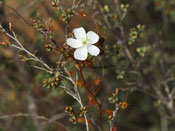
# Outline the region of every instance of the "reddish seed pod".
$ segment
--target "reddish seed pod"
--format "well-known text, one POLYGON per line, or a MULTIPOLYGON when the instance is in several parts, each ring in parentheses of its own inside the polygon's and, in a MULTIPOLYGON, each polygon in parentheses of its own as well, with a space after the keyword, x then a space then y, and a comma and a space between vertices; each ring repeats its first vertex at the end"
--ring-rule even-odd
POLYGON ((48 43, 47 45, 46 43, 45 48, 47 48, 48 50, 49 46, 48 43))
POLYGON ((49 28, 49 30, 53 31, 54 29, 53 25, 50 25, 49 28))
POLYGON ((79 16, 82 16, 82 10, 80 8, 78 15, 79 13, 79 16))
POLYGON ((80 124, 81 123, 83 122, 83 118, 82 117, 78 117, 77 120, 80 124))
POLYGON ((113 116, 111 113, 108 117, 109 120, 112 120, 113 116))
POLYGON ((52 1, 51 3, 52 7, 56 7, 57 6, 56 2, 52 1))
POLYGON ((120 49, 122 47, 119 45, 118 44, 117 49, 120 49))
POLYGON ((118 15, 117 17, 115 14, 114 19, 118 19, 118 15))
POLYGON ((113 126, 112 131, 117 131, 117 129, 118 128, 114 127, 113 126))
POLYGON ((88 16, 84 13, 83 12, 80 8, 78 15, 80 16, 84 16, 82 17, 88 16))
POLYGON ((60 80, 59 76, 58 78, 57 76, 56 81, 59 82, 60 80))
POLYGON ((69 111, 70 107, 69 109, 68 105, 65 109, 65 111, 69 111))
POLYGON ((0 42, 0 45, 4 45, 3 46, 8 44, 4 42, 0 42))
POLYGON ((88 97, 89 103, 93 105, 93 104, 97 104, 97 102, 93 97, 89 96, 88 97))
POLYGON ((82 86, 82 82, 81 81, 77 81, 79 82, 77 83, 78 87, 82 86))
POLYGON ((98 79, 97 78, 94 82, 94 85, 98 86, 100 84, 100 80, 98 79))
POLYGON ((9 23, 9 30, 12 31, 13 29, 13 25, 10 21, 9 23))
POLYGON ((87 109, 87 107, 85 106, 82 108, 85 112, 87 109))
POLYGON ((87 15, 83 13, 82 17, 83 15, 83 17, 87 16, 87 15))
POLYGON ((104 112, 104 114, 109 114, 107 115, 111 114, 110 115, 114 112, 112 110, 106 109, 104 112))
POLYGON ((22 63, 23 62, 27 61, 25 59, 21 59, 22 63))
POLYGON ((90 86, 87 84, 85 84, 85 87, 88 88, 90 86))
POLYGON ((44 26, 41 24, 39 24, 38 27, 41 28, 44 26))
POLYGON ((20 54, 19 57, 22 58, 24 56, 20 54))
POLYGON ((70 106, 66 106, 65 111, 69 113, 70 114, 72 114, 72 107, 70 106))
POLYGON ((69 120, 73 123, 76 121, 73 119, 69 120))
POLYGON ((43 84, 47 84, 47 80, 45 80, 44 79, 43 84))
POLYGON ((128 103, 127 102, 123 102, 121 103, 120 104, 121 108, 124 109, 128 108, 128 103))
POLYGON ((69 14, 73 14, 72 10, 71 12, 70 10, 69 14))
POLYGON ((0 45, 7 46, 11 45, 10 44, 8 41, 8 43, 2 42, 0 42, 0 45))
POLYGON ((73 72, 71 71, 69 71, 69 75, 72 76, 73 72))
POLYGON ((51 86, 54 87, 55 85, 55 83, 53 82, 51 82, 51 86))
POLYGON ((92 101, 94 99, 90 96, 88 97, 89 101, 92 101))
POLYGON ((73 113, 69 111, 68 113, 69 115, 73 113))

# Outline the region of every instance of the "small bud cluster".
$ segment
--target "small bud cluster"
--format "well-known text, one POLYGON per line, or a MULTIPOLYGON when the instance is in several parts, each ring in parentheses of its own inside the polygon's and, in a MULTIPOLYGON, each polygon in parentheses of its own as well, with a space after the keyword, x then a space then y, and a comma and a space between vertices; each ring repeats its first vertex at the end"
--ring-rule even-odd
POLYGON ((151 48, 148 46, 143 46, 145 47, 137 48, 136 50, 139 55, 143 57, 145 56, 145 53, 151 48))
POLYGON ((92 67, 93 65, 92 59, 90 57, 85 61, 81 61, 79 64, 80 69, 81 68, 88 67, 92 67))
POLYGON ((54 44, 48 43, 47 43, 44 45, 46 50, 49 51, 51 51, 55 49, 53 45, 54 44))
POLYGON ((43 82, 43 86, 47 88, 55 88, 59 86, 61 79, 59 76, 55 77, 57 76, 53 77, 52 77, 48 79, 45 79, 43 82))
POLYGON ((63 44, 61 48, 58 50, 63 54, 64 54, 66 58, 74 57, 73 56, 73 50, 74 49, 70 48, 71 47, 66 44, 63 44))
MULTIPOLYGON (((14 29, 13 23, 11 22, 9 22, 8 25, 10 31, 13 31, 14 29)), ((6 33, 5 29, 3 28, 1 24, 0 25, 0 30, 2 33, 6 33)))
POLYGON ((83 11, 81 8, 78 13, 79 16, 83 16, 83 17, 87 16, 83 11))
POLYGON ((120 70, 118 71, 117 72, 117 79, 123 79, 125 75, 125 71, 121 70, 123 71, 120 70))
POLYGON ((84 61, 78 62, 77 60, 77 64, 76 62, 75 67, 79 70, 86 67, 93 67, 93 62, 91 58, 89 56, 86 61, 84 61))
POLYGON ((77 119, 75 114, 74 113, 73 107, 72 106, 67 106, 65 109, 65 113, 66 111, 69 115, 70 117, 69 121, 73 124, 76 124, 77 123, 77 119))
POLYGON ((104 113, 104 114, 108 115, 108 120, 113 121, 114 119, 114 118, 116 111, 120 109, 120 108, 123 109, 127 109, 128 107, 128 103, 126 101, 122 102, 118 102, 118 95, 119 89, 116 89, 114 93, 112 94, 113 95, 108 98, 109 103, 114 104, 115 104, 115 110, 106 109, 104 113))
POLYGON ((38 30, 36 31, 40 31, 44 30, 44 26, 40 20, 38 20, 34 19, 33 22, 34 29, 38 30))
POLYGON ((119 90, 117 89, 115 90, 115 92, 112 94, 112 96, 109 97, 108 99, 109 103, 111 103, 111 104, 116 104, 119 105, 122 109, 126 109, 128 107, 128 103, 127 102, 120 102, 118 103, 118 92, 119 90), (118 103, 118 104, 117 103, 118 103))
MULTIPOLYGON (((18 50, 18 54, 20 59, 22 62, 26 62, 32 59, 33 59, 30 54, 27 53, 23 50, 18 50)), ((33 53, 35 56, 37 52, 37 51, 36 49, 33 53)))
POLYGON ((9 24, 9 30, 12 31, 13 31, 14 27, 12 23, 10 21, 9 24))
POLYGON ((98 103, 97 102, 93 96, 88 96, 88 100, 90 104, 94 105, 98 103))
POLYGON ((108 115, 108 120, 113 120, 113 110, 106 109, 104 112, 104 114, 108 115))
POLYGON ((3 28, 1 24, 0 25, 0 30, 3 34, 4 33, 6 32, 4 28, 3 28))
POLYGON ((19 57, 22 62, 26 62, 27 61, 27 57, 26 57, 24 53, 23 55, 23 51, 19 50, 18 53, 19 57))
POLYGON ((47 34, 50 39, 54 38, 54 36, 55 36, 53 31, 54 29, 54 28, 50 21, 49 22, 48 21, 46 25, 42 23, 43 22, 39 19, 41 19, 39 15, 38 14, 38 18, 37 19, 33 19, 33 25, 34 29, 35 29, 40 32, 43 33, 47 34))
POLYGON ((79 116, 82 117, 83 117, 83 115, 87 113, 87 107, 85 106, 81 108, 80 111, 79 116))
POLYGON ((123 12, 127 12, 129 7, 129 4, 121 4, 120 7, 123 12))
POLYGON ((71 17, 73 17, 75 15, 75 11, 70 8, 67 9, 66 8, 62 14, 62 20, 65 21, 69 21, 71 17))
POLYGON ((10 43, 2 42, 0 40, 0 46, 3 45, 1 46, 6 46, 6 47, 10 45, 10 43))
MULTIPOLYGON (((113 110, 107 109, 104 111, 104 114, 108 115, 108 119, 109 121, 113 121, 114 119, 114 113, 113 115, 114 111, 113 110)), ((126 102, 121 102, 118 104, 116 104, 116 108, 118 111, 119 108, 123 109, 127 109, 128 107, 128 103, 126 102)))
MULTIPOLYGON (((8 46, 12 43, 8 42, 4 42, 0 41, 0 45, 8 47, 6 46, 8 46)), ((11 22, 7 23, 9 24, 9 30, 12 31, 13 31, 14 28, 12 23, 11 22)), ((0 31, 5 34, 7 33, 5 29, 3 28, 1 24, 0 25, 0 31)))
POLYGON ((118 89, 116 89, 117 90, 113 93, 111 94, 113 95, 108 98, 109 103, 113 104, 117 102, 118 100, 118 89))
POLYGON ((118 20, 118 14, 116 13, 112 13, 108 5, 103 5, 105 6, 101 8, 100 11, 111 18, 111 19, 115 21, 118 20))
POLYGON ((58 16, 61 16, 63 22, 69 23, 70 19, 74 16, 76 15, 81 16, 88 16, 83 12, 83 8, 87 5, 83 4, 79 5, 72 5, 72 7, 64 9, 61 5, 60 5, 58 0, 53 1, 51 3, 52 7, 57 8, 56 13, 58 16), (78 11, 74 9, 76 9, 79 8, 81 9, 78 11))
POLYGON ((52 7, 57 7, 57 5, 56 1, 52 1, 51 3, 52 7))
POLYGON ((73 107, 72 106, 68 106, 64 109, 66 110, 64 111, 68 113, 70 117, 69 121, 73 124, 76 124, 78 120, 79 123, 82 123, 83 121, 83 116, 86 112, 87 114, 87 106, 86 108, 85 106, 79 109, 81 110, 77 113, 75 113, 75 111, 73 107))
POLYGON ((120 102, 119 104, 122 109, 124 109, 128 108, 128 103, 126 102, 120 102))
POLYGON ((122 50, 121 49, 123 48, 121 43, 119 42, 118 42, 112 46, 111 50, 114 51, 115 54, 119 55, 120 54, 122 50))
POLYGON ((108 5, 104 5, 104 7, 100 9, 101 11, 101 12, 105 13, 109 13, 110 10, 108 5))
POLYGON ((119 19, 117 18, 119 17, 117 13, 114 13, 111 15, 110 16, 112 19, 113 20, 117 22, 118 22, 119 19))
POLYGON ((99 86, 100 84, 100 79, 96 79, 93 83, 95 86, 99 86))
POLYGON ((56 43, 53 39, 55 36, 54 32, 54 28, 51 22, 51 18, 50 20, 45 23, 47 24, 43 24, 41 20, 40 21, 40 17, 39 15, 37 19, 33 19, 33 25, 34 29, 35 29, 46 36, 46 38, 45 36, 47 42, 45 43, 44 44, 46 50, 49 51, 56 50, 56 48, 55 43, 56 43))
POLYGON ((141 24, 137 25, 137 28, 131 28, 130 31, 129 37, 128 44, 131 45, 137 41, 137 40, 143 36, 143 32, 145 28, 145 26, 143 25, 139 25, 141 24))
MULTIPOLYGON (((6 42, 0 41, 0 46, 3 45, 1 46, 6 46, 6 47, 10 45, 11 43, 10 42, 6 42)), ((4 34, 6 34, 6 30, 3 28, 1 24, 0 25, 0 31, 4 34)), ((13 31, 14 27, 13 29, 13 25, 10 21, 9 23, 9 27, 10 31, 13 31)))

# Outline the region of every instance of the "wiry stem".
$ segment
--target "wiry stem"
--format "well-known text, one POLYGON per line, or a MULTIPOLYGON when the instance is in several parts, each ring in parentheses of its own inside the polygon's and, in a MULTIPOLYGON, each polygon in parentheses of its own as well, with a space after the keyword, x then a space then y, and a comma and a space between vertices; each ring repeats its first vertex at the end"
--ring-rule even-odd
MULTIPOLYGON (((76 84, 75 89, 77 93, 80 105, 81 105, 81 109, 83 106, 82 101, 77 87, 78 77, 77 73, 76 75, 76 84)), ((89 131, 89 129, 87 117, 85 113, 84 115, 86 126, 87 131, 89 131)))
POLYGON ((98 108, 99 114, 99 118, 100 126, 101 130, 103 130, 103 126, 102 113, 102 105, 98 102, 96 98, 96 94, 94 94, 91 90, 90 91, 88 87, 86 87, 86 81, 83 74, 82 69, 82 67, 79 71, 80 74, 83 81, 84 85, 86 88, 88 95, 91 95, 95 100, 98 108))
MULTIPOLYGON (((76 73, 76 81, 74 81, 68 72, 65 66, 64 69, 66 73, 68 76, 69 77, 62 75, 62 76, 67 78, 73 85, 73 88, 75 92, 74 93, 70 90, 66 88, 65 84, 63 82, 64 86, 60 86, 66 90, 66 93, 73 97, 80 105, 81 108, 84 107, 84 106, 81 99, 80 94, 77 87, 78 80, 78 76, 76 73)), ((84 116, 86 126, 86 130, 89 131, 89 126, 87 118, 87 116, 85 113, 84 116)))
POLYGON ((0 116, 0 119, 4 119, 18 117, 34 117, 41 120, 48 121, 49 123, 53 123, 59 126, 60 126, 68 131, 72 131, 70 129, 66 127, 62 124, 57 122, 54 122, 48 118, 44 116, 33 115, 24 113, 19 113, 15 114, 7 115, 0 116))
POLYGON ((5 33, 8 37, 15 41, 19 46, 18 46, 14 44, 10 44, 11 47, 14 47, 25 52, 26 53, 35 61, 39 62, 40 63, 45 67, 47 68, 47 71, 48 69, 51 73, 52 70, 46 63, 33 54, 26 49, 24 47, 21 43, 17 38, 16 34, 12 31, 13 36, 6 32, 5 33))
POLYGON ((112 114, 113 116, 113 120, 109 120, 110 127, 110 131, 113 131, 114 121, 115 118, 119 109, 119 105, 117 104, 115 105, 115 109, 112 113, 114 114, 112 114))

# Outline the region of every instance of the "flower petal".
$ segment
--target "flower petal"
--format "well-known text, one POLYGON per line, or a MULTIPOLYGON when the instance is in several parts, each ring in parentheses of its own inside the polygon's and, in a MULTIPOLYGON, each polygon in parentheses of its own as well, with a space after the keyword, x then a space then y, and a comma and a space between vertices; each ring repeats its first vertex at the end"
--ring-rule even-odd
POLYGON ((88 47, 88 51, 92 56, 96 56, 99 55, 100 51, 100 50, 97 46, 91 45, 88 47))
POLYGON ((75 59, 83 61, 87 59, 88 55, 87 47, 86 46, 82 46, 84 47, 81 47, 75 50, 74 55, 74 57, 75 59))
POLYGON ((76 28, 73 30, 75 38, 81 41, 84 40, 86 40, 86 32, 84 28, 82 27, 78 28, 76 28))
POLYGON ((93 44, 97 43, 99 39, 98 33, 97 35, 95 32, 91 31, 90 30, 87 34, 87 39, 89 42, 87 43, 93 44))
POLYGON ((71 46, 73 48, 80 48, 82 45, 82 43, 78 40, 72 38, 68 38, 66 41, 67 45, 71 46))

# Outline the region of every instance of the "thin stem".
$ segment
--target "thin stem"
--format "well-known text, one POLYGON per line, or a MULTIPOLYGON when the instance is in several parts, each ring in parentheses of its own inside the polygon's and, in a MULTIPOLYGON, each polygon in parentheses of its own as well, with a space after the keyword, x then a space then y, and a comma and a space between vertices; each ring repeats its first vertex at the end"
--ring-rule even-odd
MULTIPOLYGON (((81 99, 80 94, 77 87, 78 80, 78 76, 76 73, 76 82, 74 82, 74 81, 70 75, 65 67, 64 68, 65 72, 67 73, 68 77, 67 77, 63 75, 60 75, 71 81, 74 86, 73 87, 73 88, 75 92, 74 94, 71 90, 70 90, 66 88, 65 84, 62 82, 64 86, 59 86, 64 89, 65 89, 66 93, 73 97, 80 105, 81 109, 82 108, 84 107, 81 99)), ((86 130, 89 131, 89 127, 87 117, 85 113, 84 116, 86 126, 86 130)))
POLYGON ((44 68, 33 65, 31 66, 33 67, 40 70, 46 71, 46 72, 51 74, 52 72, 44 68))
POLYGON ((24 17, 19 14, 15 9, 9 6, 5 5, 5 6, 13 11, 13 13, 17 15, 22 21, 30 26, 32 26, 32 24, 31 24, 25 19, 24 18, 24 17))
POLYGON ((83 81, 83 84, 86 85, 86 81, 84 77, 82 71, 82 67, 79 71, 80 74, 83 81))
POLYGON ((103 126, 102 115, 102 108, 101 104, 97 101, 96 96, 93 92, 90 91, 88 87, 86 87, 86 81, 83 75, 82 68, 79 69, 81 70, 78 70, 80 74, 82 79, 87 92, 89 93, 87 94, 90 94, 95 100, 98 108, 99 114, 99 120, 101 129, 103 130, 103 126))
POLYGON ((38 119, 48 121, 49 123, 53 123, 59 126, 60 126, 65 129, 69 131, 72 131, 63 125, 63 124, 56 122, 51 121, 50 119, 44 116, 33 115, 24 113, 18 113, 16 114, 6 115, 0 116, 0 119, 4 119, 16 117, 34 117, 38 119))
POLYGON ((81 2, 81 0, 79 0, 78 4, 75 6, 78 7, 81 2))
MULTIPOLYGON (((83 108, 84 107, 81 99, 80 94, 77 87, 78 77, 77 73, 76 75, 76 83, 74 88, 77 94, 81 108, 83 108)), ((85 113, 84 115, 86 126, 86 130, 89 131, 89 127, 87 117, 85 113)))
POLYGON ((9 45, 25 52, 29 55, 34 58, 35 61, 37 61, 47 68, 50 72, 51 70, 51 68, 43 61, 30 52, 24 48, 24 47, 19 41, 17 38, 16 34, 12 31, 13 36, 6 32, 5 32, 8 37, 9 37, 16 42, 19 46, 13 44, 9 45))

